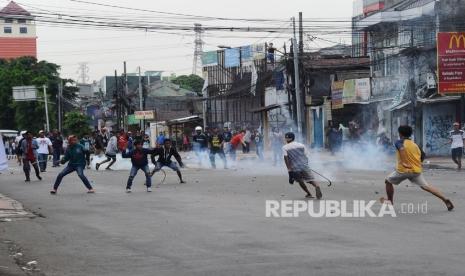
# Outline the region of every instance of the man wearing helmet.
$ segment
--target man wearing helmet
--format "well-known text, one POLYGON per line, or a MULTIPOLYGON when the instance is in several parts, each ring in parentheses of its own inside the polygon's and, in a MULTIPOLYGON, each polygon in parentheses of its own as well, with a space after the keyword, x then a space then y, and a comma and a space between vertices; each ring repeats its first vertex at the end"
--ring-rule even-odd
POLYGON ((195 129, 196 134, 193 137, 193 148, 197 156, 199 163, 200 166, 202 162, 202 158, 205 154, 208 147, 208 139, 207 135, 202 132, 202 127, 198 126, 195 129))
POLYGON ((293 132, 289 132, 285 134, 285 139, 287 144, 283 146, 284 161, 288 170, 289 176, 289 183, 292 184, 297 181, 302 189, 307 193, 306 198, 313 198, 305 183, 306 182, 314 186, 316 191, 316 195, 317 199, 321 199, 322 197, 320 186, 315 182, 314 177, 309 167, 309 162, 307 156, 308 152, 305 146, 301 143, 295 142, 295 136, 293 132))

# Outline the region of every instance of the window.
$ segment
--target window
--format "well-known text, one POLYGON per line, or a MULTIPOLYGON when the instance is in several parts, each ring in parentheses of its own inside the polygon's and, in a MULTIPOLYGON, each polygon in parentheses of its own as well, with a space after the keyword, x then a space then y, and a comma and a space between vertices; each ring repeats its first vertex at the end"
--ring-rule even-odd
POLYGON ((20 27, 20 33, 23 34, 27 34, 28 32, 27 27, 20 27))
POLYGON ((6 23, 13 23, 13 19, 8 18, 3 21, 6 23))
POLYGON ((12 28, 10 27, 4 27, 4 33, 6 33, 11 34, 12 32, 12 28))
POLYGON ((18 19, 18 23, 23 24, 27 23, 26 22, 26 19, 18 19))

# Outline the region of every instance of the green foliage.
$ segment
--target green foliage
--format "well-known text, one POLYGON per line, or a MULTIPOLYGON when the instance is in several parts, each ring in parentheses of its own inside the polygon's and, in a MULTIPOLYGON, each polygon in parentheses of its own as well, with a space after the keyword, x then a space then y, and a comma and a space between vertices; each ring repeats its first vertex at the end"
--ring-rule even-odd
POLYGON ((179 76, 172 80, 172 83, 174 83, 181 86, 181 88, 187 89, 201 94, 204 83, 204 80, 200 77, 196 75, 190 74, 192 75, 183 75, 179 76))
MULTIPOLYGON (((27 129, 35 132, 43 128, 46 121, 45 116, 45 108, 44 101, 14 102, 12 96, 12 87, 17 86, 33 85, 39 88, 38 96, 43 98, 42 86, 46 85, 47 89, 49 116, 51 128, 56 128, 57 115, 56 102, 58 91, 58 86, 61 80, 58 73, 59 67, 58 65, 44 61, 38 61, 32 57, 22 57, 11 60, 0 60, 0 129, 27 129)), ((77 88, 73 86, 73 80, 62 80, 65 85, 63 92, 63 96, 71 101, 75 101, 77 88)))
POLYGON ((63 128, 67 135, 71 135, 72 134, 76 135, 81 138, 84 134, 88 134, 91 130, 90 126, 87 122, 91 119, 88 116, 84 115, 77 111, 72 111, 67 113, 66 112, 63 124, 63 128))

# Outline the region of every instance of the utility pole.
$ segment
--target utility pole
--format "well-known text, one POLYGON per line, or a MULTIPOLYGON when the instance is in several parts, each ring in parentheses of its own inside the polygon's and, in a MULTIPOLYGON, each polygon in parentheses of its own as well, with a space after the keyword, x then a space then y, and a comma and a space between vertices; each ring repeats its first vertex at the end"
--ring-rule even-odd
POLYGON ((299 74, 300 74, 299 69, 299 56, 298 58, 299 53, 297 45, 296 30, 295 19, 294 17, 292 18, 294 35, 293 40, 294 64, 294 83, 296 96, 297 114, 297 130, 299 134, 302 132, 302 123, 301 102, 300 79, 299 74))
POLYGON ((47 88, 46 85, 43 85, 44 100, 45 104, 46 121, 46 132, 48 133, 50 130, 49 119, 48 108, 47 91, 46 93, 47 88))
MULTIPOLYGON (((138 69, 138 73, 139 89, 139 110, 141 111, 145 110, 143 108, 143 97, 142 84, 141 69, 139 65, 138 69)), ((142 131, 143 129, 145 134, 145 121, 146 120, 142 120, 141 123, 140 128, 142 131)))
MULTIPOLYGON (((127 96, 129 94, 128 89, 128 83, 127 70, 126 61, 124 61, 124 92, 121 100, 127 96)), ((122 122, 123 120, 122 128, 125 129, 125 121, 124 119, 127 114, 127 112, 126 108, 123 107, 123 104, 121 106, 123 111, 122 114, 122 122)), ((120 102, 122 103, 124 102, 120 102)))
POLYGON ((64 80, 60 79, 58 90, 58 129, 61 134, 62 131, 62 104, 63 86, 63 81, 64 80))
POLYGON ((303 30, 303 16, 302 12, 299 12, 299 54, 303 54, 304 50, 303 30))
POLYGON ((117 70, 115 70, 115 92, 114 92, 116 96, 116 100, 117 116, 117 121, 116 126, 118 132, 120 129, 121 114, 120 99, 119 91, 118 86, 118 79, 117 70))
POLYGON ((193 75, 197 75, 198 71, 199 64, 201 63, 201 59, 203 51, 203 46, 202 33, 204 32, 201 24, 196 23, 194 26, 195 38, 194 43, 195 43, 193 63, 192 73, 193 75))

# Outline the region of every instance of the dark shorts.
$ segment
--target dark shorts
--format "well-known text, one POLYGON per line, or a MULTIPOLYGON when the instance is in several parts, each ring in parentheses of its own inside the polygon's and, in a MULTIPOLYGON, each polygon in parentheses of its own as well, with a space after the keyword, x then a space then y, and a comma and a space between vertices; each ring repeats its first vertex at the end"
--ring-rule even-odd
POLYGON ((311 170, 309 169, 305 169, 307 170, 294 171, 293 174, 295 180, 299 182, 303 181, 306 182, 314 181, 315 179, 313 174, 311 170))
POLYGON ((460 158, 462 158, 463 152, 463 148, 461 147, 459 148, 454 148, 451 150, 452 156, 453 159, 460 158))
POLYGON ((116 155, 110 154, 105 154, 106 157, 110 159, 116 160, 116 155))

